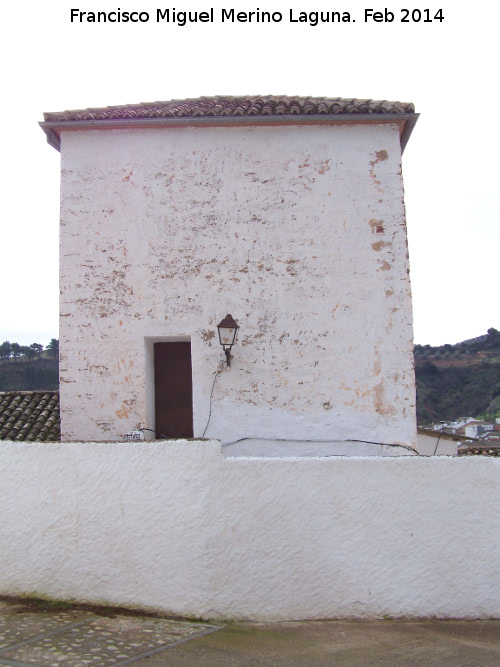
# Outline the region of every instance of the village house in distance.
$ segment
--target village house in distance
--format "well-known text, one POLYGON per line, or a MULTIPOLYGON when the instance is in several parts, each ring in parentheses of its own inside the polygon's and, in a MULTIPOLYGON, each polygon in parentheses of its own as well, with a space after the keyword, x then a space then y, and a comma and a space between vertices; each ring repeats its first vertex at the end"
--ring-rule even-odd
POLYGON ((41 125, 51 145, 61 152, 60 331, 60 396, 62 441, 125 441, 131 432, 148 438, 219 438, 227 455, 403 454, 416 447, 415 382, 413 366, 412 319, 401 161, 402 152, 418 117, 412 104, 338 98, 254 97, 188 99, 44 114, 41 125), (220 344, 217 326, 229 313, 238 324, 237 339, 226 357, 220 344))

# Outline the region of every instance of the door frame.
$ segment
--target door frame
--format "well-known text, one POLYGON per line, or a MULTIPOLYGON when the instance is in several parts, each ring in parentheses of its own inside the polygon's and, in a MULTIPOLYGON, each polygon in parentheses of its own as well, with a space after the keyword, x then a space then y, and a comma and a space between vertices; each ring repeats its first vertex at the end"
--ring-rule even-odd
MULTIPOLYGON (((155 411, 155 377, 154 354, 154 343, 173 342, 187 342, 191 343, 191 336, 181 335, 179 336, 148 336, 144 338, 145 352, 145 368, 146 390, 146 403, 147 429, 144 434, 146 440, 151 440, 155 439, 156 428, 155 411)), ((191 347, 191 363, 193 358, 192 355, 192 344, 191 347)), ((193 413, 194 411, 194 396, 193 398, 193 413)), ((193 395, 194 393, 194 382, 193 384, 193 395)), ((193 367, 192 369, 192 378, 193 376, 193 367)))

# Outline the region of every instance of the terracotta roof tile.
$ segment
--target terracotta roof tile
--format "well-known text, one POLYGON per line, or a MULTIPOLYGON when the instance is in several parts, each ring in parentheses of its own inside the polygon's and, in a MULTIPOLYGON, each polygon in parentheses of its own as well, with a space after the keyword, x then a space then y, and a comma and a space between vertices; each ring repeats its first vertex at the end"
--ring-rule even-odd
POLYGON ((347 98, 270 96, 216 96, 191 99, 146 103, 58 112, 49 112, 44 114, 45 122, 54 122, 96 120, 137 119, 242 116, 311 115, 391 114, 414 114, 415 110, 413 103, 407 103, 347 98))
POLYGON ((489 442, 487 443, 476 444, 470 443, 466 443, 458 448, 458 456, 467 456, 478 455, 487 456, 500 457, 500 445, 489 442))
POLYGON ((0 440, 27 441, 60 441, 59 391, 9 391, 0 393, 0 440))

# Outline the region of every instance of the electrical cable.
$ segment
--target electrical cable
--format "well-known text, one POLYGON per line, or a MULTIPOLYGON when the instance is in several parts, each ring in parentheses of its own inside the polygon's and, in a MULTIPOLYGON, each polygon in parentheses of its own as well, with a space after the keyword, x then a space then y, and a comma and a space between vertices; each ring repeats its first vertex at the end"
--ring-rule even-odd
POLYGON ((209 414, 207 422, 205 428, 203 432, 202 438, 204 438, 210 422, 212 411, 212 400, 215 384, 218 376, 220 375, 221 371, 220 369, 217 369, 214 378, 211 390, 209 402, 209 414))
POLYGON ((440 431, 437 441, 436 446, 434 451, 433 456, 435 456, 438 448, 440 439, 443 432, 444 431, 440 431))
MULTIPOLYGON (((406 445, 394 443, 384 443, 357 439, 337 440, 333 438, 332 440, 293 439, 294 442, 307 443, 328 443, 333 441, 341 443, 350 442, 357 442, 365 444, 370 444, 380 446, 397 447, 405 449, 419 456, 423 456, 417 450, 412 447, 406 445)), ((250 436, 241 438, 229 443, 224 443, 220 446, 225 447, 236 444, 245 440, 262 440, 272 442, 289 442, 291 439, 279 438, 270 438, 250 436)), ((204 438, 211 419, 212 409, 212 402, 214 390, 217 378, 222 371, 219 367, 215 372, 210 394, 209 405, 209 414, 205 428, 201 437, 204 438)), ((154 432, 153 429, 137 429, 144 432, 146 430, 154 432)), ((326 455, 330 457, 335 455, 326 455)))
POLYGON ((410 451, 418 456, 422 456, 415 448, 406 445, 394 443, 386 443, 353 439, 340 440, 332 438, 332 440, 294 439, 296 438, 271 438, 250 436, 252 437, 244 437, 231 442, 222 444, 222 447, 224 447, 236 444, 245 440, 260 440, 272 442, 291 442, 289 441, 304 443, 331 443, 329 442, 345 443, 349 442, 356 443, 371 444, 380 446, 397 447, 410 451))

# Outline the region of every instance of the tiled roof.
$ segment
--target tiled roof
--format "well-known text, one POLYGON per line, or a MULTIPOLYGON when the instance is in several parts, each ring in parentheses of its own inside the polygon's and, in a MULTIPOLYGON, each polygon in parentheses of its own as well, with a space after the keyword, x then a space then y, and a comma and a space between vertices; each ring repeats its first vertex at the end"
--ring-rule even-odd
POLYGON ((60 441, 59 391, 9 391, 0 393, 0 440, 31 441, 60 441))
POLYGON ((402 114, 415 114, 415 109, 413 103, 407 103, 348 98, 270 96, 218 96, 181 100, 146 103, 79 110, 44 113, 45 122, 134 119, 246 116, 317 115, 402 114))
POLYGON ((480 455, 487 456, 500 457, 500 445, 491 443, 492 442, 478 444, 476 443, 466 443, 458 448, 458 456, 463 456, 480 455))

